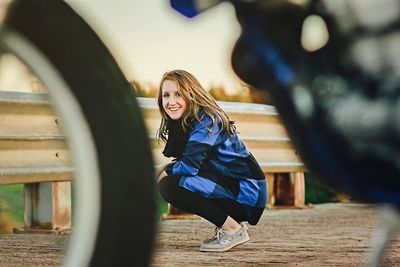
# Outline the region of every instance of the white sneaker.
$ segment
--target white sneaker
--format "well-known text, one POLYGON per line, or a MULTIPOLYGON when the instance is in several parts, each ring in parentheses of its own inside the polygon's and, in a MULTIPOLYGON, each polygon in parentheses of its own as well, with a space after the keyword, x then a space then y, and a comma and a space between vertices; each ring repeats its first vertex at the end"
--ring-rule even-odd
POLYGON ((215 235, 211 238, 206 239, 202 241, 202 245, 207 244, 215 240, 217 234, 220 228, 216 226, 214 232, 215 230, 214 234, 215 235))
POLYGON ((236 232, 232 234, 225 231, 224 229, 216 227, 216 231, 215 236, 211 239, 207 239, 203 241, 200 247, 200 251, 213 252, 223 252, 228 250, 236 246, 246 242, 249 240, 249 236, 247 232, 247 226, 245 223, 241 223, 241 228, 236 232))

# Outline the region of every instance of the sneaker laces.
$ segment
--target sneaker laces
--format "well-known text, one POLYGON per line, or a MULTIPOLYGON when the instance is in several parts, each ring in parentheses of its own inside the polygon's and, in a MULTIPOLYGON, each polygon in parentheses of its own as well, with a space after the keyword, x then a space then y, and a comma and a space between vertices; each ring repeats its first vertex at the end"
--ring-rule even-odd
POLYGON ((216 228, 215 238, 218 240, 220 240, 223 236, 225 234, 225 230, 222 228, 216 228))

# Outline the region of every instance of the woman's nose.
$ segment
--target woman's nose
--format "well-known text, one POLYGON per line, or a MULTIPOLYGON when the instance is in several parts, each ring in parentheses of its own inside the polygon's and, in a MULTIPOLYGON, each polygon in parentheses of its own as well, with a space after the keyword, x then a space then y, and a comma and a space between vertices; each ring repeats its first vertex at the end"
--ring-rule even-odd
POLYGON ((169 104, 173 104, 177 103, 176 98, 173 96, 171 96, 169 100, 169 104))

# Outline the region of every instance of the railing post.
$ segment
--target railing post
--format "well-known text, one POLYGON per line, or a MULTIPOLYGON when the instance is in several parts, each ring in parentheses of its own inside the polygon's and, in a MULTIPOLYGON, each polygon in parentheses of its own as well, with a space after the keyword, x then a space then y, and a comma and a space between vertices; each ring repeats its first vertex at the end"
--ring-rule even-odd
POLYGON ((68 233, 71 229, 71 182, 47 182, 43 183, 24 184, 25 212, 24 217, 25 227, 14 230, 17 233, 28 233, 37 232, 42 233, 46 232, 51 233, 68 233))
POLYGON ((295 207, 303 207, 305 204, 305 179, 304 172, 294 172, 296 173, 291 173, 291 177, 294 188, 294 199, 293 203, 295 207))
POLYGON ((269 207, 288 207, 303 208, 305 204, 305 191, 304 172, 294 172, 292 173, 284 173, 266 174, 267 178, 270 180, 269 185, 272 185, 271 192, 269 199, 269 207))

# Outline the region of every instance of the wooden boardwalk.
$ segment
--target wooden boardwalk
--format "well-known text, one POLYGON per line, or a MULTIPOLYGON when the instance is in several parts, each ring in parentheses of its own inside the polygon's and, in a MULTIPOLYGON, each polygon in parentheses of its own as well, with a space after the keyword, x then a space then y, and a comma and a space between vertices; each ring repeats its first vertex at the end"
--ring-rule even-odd
MULTIPOLYGON (((272 266, 364 266, 368 255, 370 238, 377 221, 377 214, 374 206, 362 204, 324 204, 316 205, 314 209, 294 210, 266 210, 260 222, 256 227, 249 227, 250 241, 225 253, 209 253, 199 252, 198 248, 201 240, 213 235, 213 228, 211 224, 201 219, 189 220, 169 220, 161 221, 159 225, 157 240, 151 267, 169 266, 272 266)), ((61 263, 68 241, 68 236, 44 235, 2 235, 0 239, 0 266, 56 266, 61 263)), ((385 266, 400 266, 400 234, 395 237, 386 251, 385 266)))
MULTIPOLYGON (((314 209, 294 210, 266 210, 261 220, 257 226, 249 228, 250 241, 225 253, 205 253, 198 250, 200 242, 213 234, 213 226, 204 220, 180 221, 163 221, 160 225, 158 241, 152 266, 250 266, 365 266, 369 249, 370 238, 377 221, 376 209, 372 206, 359 204, 325 204, 317 205, 314 209)), ((387 250, 385 266, 400 266, 400 235, 398 235, 387 250)))

